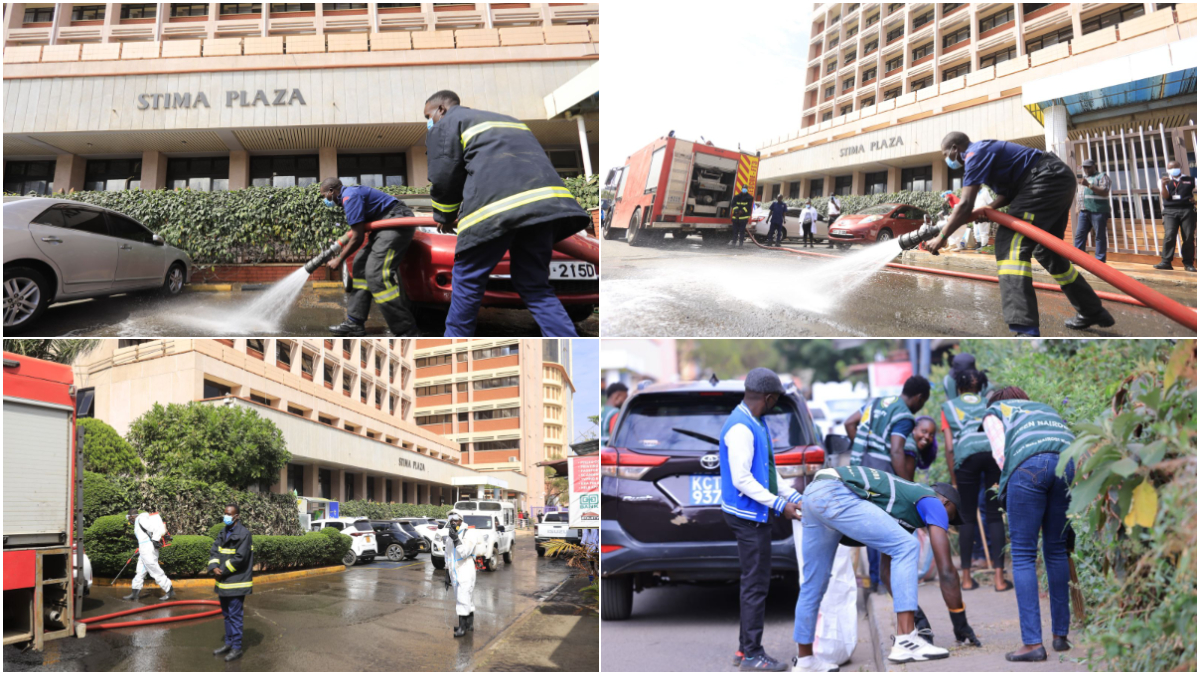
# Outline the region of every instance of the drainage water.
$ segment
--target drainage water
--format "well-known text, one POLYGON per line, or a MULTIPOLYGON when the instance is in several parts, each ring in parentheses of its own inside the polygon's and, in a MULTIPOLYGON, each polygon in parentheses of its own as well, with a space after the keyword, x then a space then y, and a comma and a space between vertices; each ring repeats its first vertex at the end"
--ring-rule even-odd
MULTIPOLYGON (((805 267, 798 271, 772 270, 761 287, 775 289, 791 289, 795 292, 754 294, 749 300, 758 306, 765 307, 781 302, 800 310, 825 314, 837 309, 845 298, 865 283, 901 253, 898 241, 894 239, 887 242, 869 245, 845 256, 813 265, 805 260, 805 267)), ((806 256, 794 256, 803 260, 806 256)))
POLYGON ((207 334, 219 335, 272 334, 278 333, 283 320, 296 304, 309 279, 309 275, 302 266, 263 292, 257 294, 253 300, 232 311, 223 311, 218 315, 209 316, 192 314, 184 319, 189 323, 204 328, 207 334))

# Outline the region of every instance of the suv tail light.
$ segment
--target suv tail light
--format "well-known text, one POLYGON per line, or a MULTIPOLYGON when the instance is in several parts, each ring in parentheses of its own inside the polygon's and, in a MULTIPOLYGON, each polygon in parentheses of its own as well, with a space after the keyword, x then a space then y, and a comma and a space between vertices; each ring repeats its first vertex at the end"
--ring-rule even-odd
POLYGON ((612 544, 602 544, 600 548, 601 553, 607 553, 619 550, 623 548, 623 546, 612 544))
POLYGON ((825 452, 820 446, 801 446, 775 455, 775 461, 780 477, 785 478, 793 478, 803 475, 809 475, 815 471, 814 467, 819 468, 825 463, 825 452))
POLYGON ((352 531, 347 534, 349 534, 354 537, 357 537, 362 536, 366 533, 359 531, 352 531))
POLYGON ((668 457, 642 454, 627 450, 612 448, 606 448, 601 450, 601 476, 638 480, 652 468, 667 462, 668 457))

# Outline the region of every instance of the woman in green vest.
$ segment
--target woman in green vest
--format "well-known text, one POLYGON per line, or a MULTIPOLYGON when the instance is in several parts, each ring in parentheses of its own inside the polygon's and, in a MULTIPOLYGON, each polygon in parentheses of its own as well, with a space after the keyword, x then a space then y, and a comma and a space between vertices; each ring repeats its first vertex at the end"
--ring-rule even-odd
POLYGON ((1023 647, 1005 655, 1008 661, 1044 661, 1048 657, 1042 642, 1037 566, 1037 546, 1039 533, 1043 542, 1043 556, 1048 580, 1053 646, 1056 651, 1067 651, 1071 646, 1067 639, 1069 624, 1069 565, 1065 534, 1069 501, 1068 489, 1074 477, 1074 462, 1069 463, 1061 476, 1055 474, 1060 455, 1076 438, 1063 419, 1048 405, 1030 401, 1026 393, 1017 387, 1007 387, 991 394, 982 424, 993 454, 1000 468, 999 495, 1005 500, 1009 523, 1013 572, 1023 647))
MULTIPOLYGON (((989 386, 985 373, 972 369, 958 370, 955 374, 955 386, 960 395, 942 404, 943 431, 948 465, 953 469, 952 482, 960 492, 964 505, 963 525, 960 529, 961 584, 963 590, 975 590, 978 586, 971 576, 971 560, 976 536, 984 536, 977 528, 980 490, 987 490, 999 483, 1001 471, 991 453, 987 438, 980 426, 987 406, 981 394, 989 386)), ((994 491, 986 492, 987 535, 983 542, 989 549, 992 566, 995 591, 1000 592, 1011 590, 1013 586, 1005 581, 1003 570, 1004 525, 1000 512, 1000 499, 994 491)))

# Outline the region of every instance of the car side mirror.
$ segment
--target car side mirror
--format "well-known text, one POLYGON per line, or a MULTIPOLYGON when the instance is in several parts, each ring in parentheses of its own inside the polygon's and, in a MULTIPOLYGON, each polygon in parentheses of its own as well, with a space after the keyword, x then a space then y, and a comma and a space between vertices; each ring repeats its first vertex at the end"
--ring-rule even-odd
POLYGON ((849 452, 851 447, 850 439, 846 436, 837 434, 829 434, 825 436, 824 443, 826 449, 826 453, 830 455, 837 454, 843 454, 849 452))
POLYGON ((505 530, 505 526, 501 525, 498 525, 497 527, 497 531, 500 532, 504 532, 505 530))
POLYGON ((152 237, 152 242, 154 245, 161 246, 165 245, 165 241, 159 234, 154 234, 152 237))

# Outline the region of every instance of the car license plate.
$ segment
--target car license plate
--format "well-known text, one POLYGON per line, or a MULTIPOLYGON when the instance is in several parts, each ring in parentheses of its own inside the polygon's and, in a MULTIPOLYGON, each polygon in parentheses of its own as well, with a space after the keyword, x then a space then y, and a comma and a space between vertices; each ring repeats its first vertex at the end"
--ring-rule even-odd
POLYGON ((719 475, 690 475, 689 505, 697 506, 702 505, 719 505, 721 501, 721 483, 719 475))
POLYGON ((837 229, 833 230, 834 235, 835 234, 844 235, 848 234, 847 230, 840 229, 837 229))
POLYGON ((550 265, 550 280, 593 280, 598 278, 597 270, 595 266, 588 263, 576 261, 552 261, 550 265))

